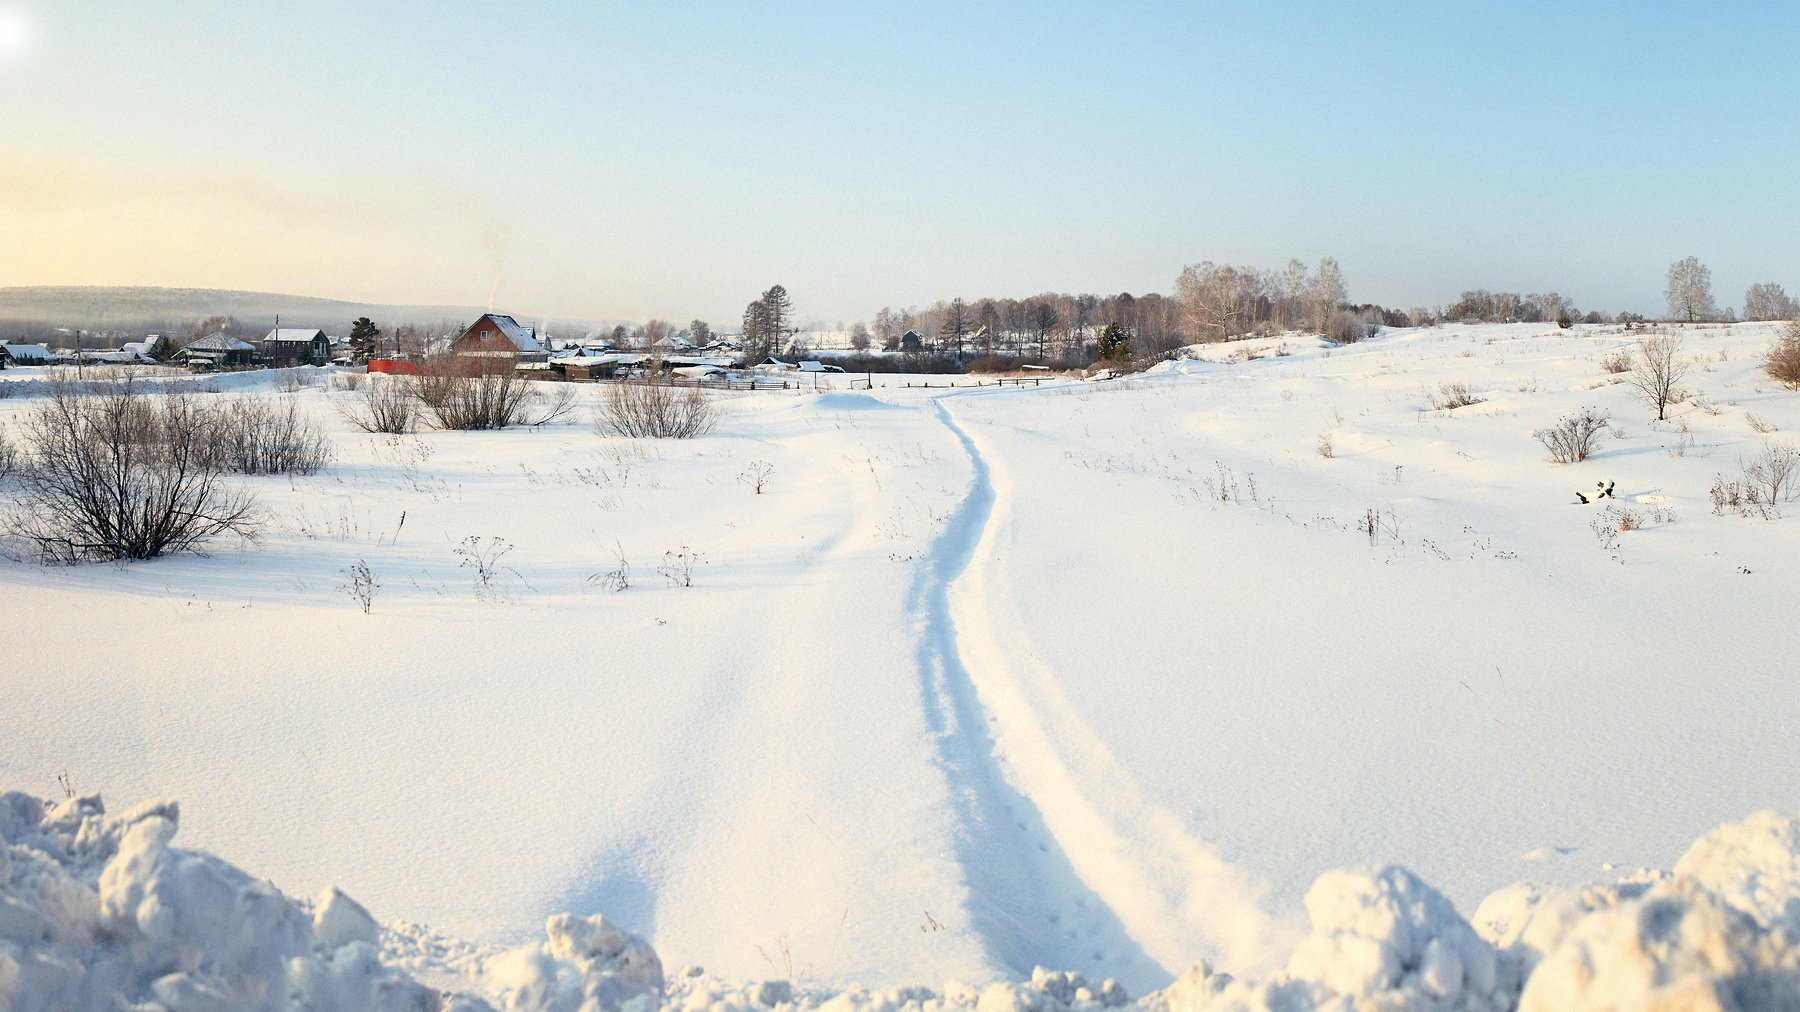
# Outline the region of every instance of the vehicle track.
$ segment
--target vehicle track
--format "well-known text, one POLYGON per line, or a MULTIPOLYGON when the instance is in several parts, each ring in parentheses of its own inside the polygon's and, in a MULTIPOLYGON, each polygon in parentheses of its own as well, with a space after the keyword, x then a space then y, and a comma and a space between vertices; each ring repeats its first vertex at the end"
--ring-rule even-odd
POLYGON ((1037 964, 1056 969, 1105 972, 1136 988, 1145 988, 1166 974, 1132 939, 1115 913, 1084 883, 1034 802, 1014 788, 1003 767, 976 684, 959 651, 959 629, 950 605, 950 586, 967 571, 985 532, 995 500, 986 461, 939 401, 935 410, 966 452, 974 469, 969 492, 930 547, 909 599, 922 628, 916 657, 928 727, 936 737, 937 760, 951 790, 958 822, 958 861, 965 877, 970 921, 997 968, 1025 977, 1037 964))
POLYGON ((924 625, 917 659, 942 761, 958 794, 970 839, 963 857, 976 903, 994 903, 1006 923, 977 924, 1010 969, 1029 969, 1028 962, 1084 971, 1103 953, 1113 974, 1135 989, 1161 985, 1197 957, 1212 957, 1238 973, 1263 968, 1291 938, 1295 927, 1274 922, 1262 908, 1260 891, 1188 833, 1177 818, 1150 801, 1069 701, 1051 667, 1036 653, 1011 601, 1003 559, 1012 510, 1004 474, 954 416, 945 396, 933 403, 939 418, 963 448, 973 471, 969 493, 933 546, 913 598, 924 625))

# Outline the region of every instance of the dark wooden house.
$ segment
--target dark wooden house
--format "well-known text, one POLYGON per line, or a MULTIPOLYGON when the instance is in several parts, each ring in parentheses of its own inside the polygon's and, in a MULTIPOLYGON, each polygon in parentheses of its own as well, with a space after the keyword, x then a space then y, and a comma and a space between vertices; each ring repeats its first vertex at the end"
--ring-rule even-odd
POLYGON ((282 328, 273 330, 260 342, 259 353, 263 363, 273 367, 322 366, 330 363, 332 351, 329 337, 317 329, 282 328))

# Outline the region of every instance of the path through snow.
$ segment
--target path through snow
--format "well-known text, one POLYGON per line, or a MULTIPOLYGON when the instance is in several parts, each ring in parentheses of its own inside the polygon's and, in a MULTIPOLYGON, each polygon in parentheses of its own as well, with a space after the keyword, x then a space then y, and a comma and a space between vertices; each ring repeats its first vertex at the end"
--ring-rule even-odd
POLYGON ((967 455, 973 472, 969 492, 933 546, 912 599, 922 618, 919 664, 930 726, 938 737, 940 759, 956 794, 964 831, 962 860, 974 897, 974 919, 998 962, 1015 972, 1027 972, 1033 963, 1088 970, 1102 968, 1137 988, 1179 972, 1201 948, 1235 966, 1262 966, 1290 933, 1272 923, 1248 881, 1188 835, 1172 816, 1151 804, 1061 693, 1006 599, 1004 560, 1012 509, 1003 475, 949 408, 949 396, 937 399, 933 408, 967 455))

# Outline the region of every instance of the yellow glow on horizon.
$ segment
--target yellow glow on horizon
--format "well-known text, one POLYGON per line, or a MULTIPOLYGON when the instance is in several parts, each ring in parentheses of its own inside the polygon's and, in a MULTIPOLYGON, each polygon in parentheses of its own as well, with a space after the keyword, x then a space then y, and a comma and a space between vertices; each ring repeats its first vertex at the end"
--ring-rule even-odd
POLYGON ((7 62, 22 59, 30 47, 31 37, 31 26, 30 21, 24 10, 12 7, 0 7, 0 62, 7 62))

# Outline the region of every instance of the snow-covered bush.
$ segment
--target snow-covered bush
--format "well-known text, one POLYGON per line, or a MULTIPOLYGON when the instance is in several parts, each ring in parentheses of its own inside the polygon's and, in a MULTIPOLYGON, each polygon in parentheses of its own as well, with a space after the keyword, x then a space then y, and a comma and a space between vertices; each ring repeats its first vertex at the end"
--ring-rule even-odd
POLYGON ((1600 438, 1606 433, 1609 423, 1607 416, 1590 408, 1563 418, 1552 428, 1532 431, 1533 437, 1540 441, 1550 453, 1551 460, 1556 463, 1569 463, 1585 461, 1597 448, 1600 438))
POLYGON ((26 416, 15 508, 8 519, 7 532, 30 543, 46 561, 69 563, 85 560, 142 560, 193 548, 222 533, 254 538, 260 528, 260 514, 251 495, 224 482, 224 463, 216 449, 216 416, 184 395, 146 396, 127 381, 81 386, 59 382, 26 416))

